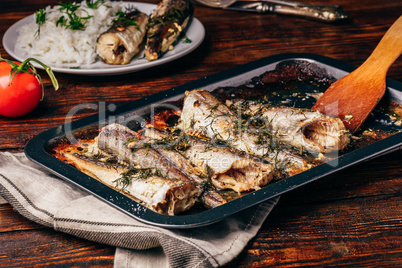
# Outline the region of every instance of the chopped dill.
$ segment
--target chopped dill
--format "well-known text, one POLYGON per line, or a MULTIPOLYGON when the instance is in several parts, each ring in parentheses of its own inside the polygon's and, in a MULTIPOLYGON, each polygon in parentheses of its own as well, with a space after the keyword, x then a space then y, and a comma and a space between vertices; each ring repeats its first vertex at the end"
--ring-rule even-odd
POLYGON ((212 184, 210 181, 203 181, 201 184, 202 189, 205 191, 216 191, 216 189, 212 184))
POLYGON ((258 132, 256 142, 255 140, 255 144, 259 145, 263 145, 266 144, 266 140, 267 142, 265 135, 260 132, 258 132))
POLYGON ((182 136, 174 146, 175 149, 180 151, 184 151, 188 149, 191 145, 188 139, 184 136, 183 137, 182 136))
POLYGON ((113 181, 115 183, 115 187, 125 191, 126 189, 130 184, 133 179, 146 179, 153 176, 157 176, 161 177, 161 173, 156 169, 148 168, 131 168, 131 169, 121 174, 121 177, 113 181))
POLYGON ((195 124, 196 122, 194 118, 191 118, 190 122, 190 126, 189 127, 193 129, 194 129, 195 124))
POLYGON ((140 141, 140 139, 136 137, 131 137, 126 139, 126 144, 132 143, 135 142, 133 143, 140 141))
POLYGON ((165 136, 165 137, 158 139, 153 139, 152 141, 149 145, 149 147, 154 146, 157 148, 163 148, 168 150, 183 151, 187 150, 191 145, 190 141, 186 135, 179 136, 178 133, 173 133, 175 134, 165 136))

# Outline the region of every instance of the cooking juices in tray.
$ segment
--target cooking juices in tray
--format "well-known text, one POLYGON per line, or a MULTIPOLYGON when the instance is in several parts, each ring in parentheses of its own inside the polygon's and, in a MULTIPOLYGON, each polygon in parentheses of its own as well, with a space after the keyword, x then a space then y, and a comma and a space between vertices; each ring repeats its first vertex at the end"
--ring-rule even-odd
POLYGON ((331 118, 308 110, 331 83, 335 81, 322 67, 305 60, 288 60, 279 63, 275 69, 254 77, 240 86, 217 87, 210 92, 199 89, 187 92, 187 97, 164 103, 143 122, 127 121, 121 124, 110 123, 101 127, 95 125, 75 130, 75 143, 65 137, 53 142, 48 151, 54 156, 128 196, 154 211, 169 215, 188 215, 219 206, 316 166, 347 153, 390 136, 401 131, 401 106, 385 97, 360 130, 352 135, 347 132, 337 118, 331 118))

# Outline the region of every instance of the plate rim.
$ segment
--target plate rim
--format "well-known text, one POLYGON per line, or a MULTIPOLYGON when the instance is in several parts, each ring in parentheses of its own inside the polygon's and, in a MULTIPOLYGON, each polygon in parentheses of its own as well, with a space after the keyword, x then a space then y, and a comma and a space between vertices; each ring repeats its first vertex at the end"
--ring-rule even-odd
MULTIPOLYGON (((101 75, 115 75, 136 72, 165 64, 169 62, 177 60, 189 54, 201 45, 205 38, 205 28, 201 21, 193 16, 188 29, 186 30, 185 35, 192 31, 199 31, 196 35, 198 37, 195 41, 190 38, 192 41, 187 49, 182 49, 176 54, 170 55, 169 51, 161 58, 155 61, 146 61, 139 65, 130 63, 126 65, 108 65, 102 62, 105 67, 103 68, 84 68, 58 67, 51 64, 46 64, 51 68, 53 72, 71 74, 96 76, 101 75)), ((15 35, 18 29, 34 17, 34 13, 19 20, 7 29, 2 39, 3 47, 8 54, 16 60, 23 62, 26 58, 31 56, 24 57, 15 52, 15 46, 18 35, 15 35)), ((141 10, 141 6, 149 8, 156 8, 156 4, 140 2, 133 2, 121 2, 121 6, 138 5, 141 10)), ((39 64, 33 62, 34 67, 41 69, 45 69, 39 64)), ((89 65, 100 63, 98 58, 95 63, 89 65)), ((177 42, 181 42, 180 38, 177 42)))

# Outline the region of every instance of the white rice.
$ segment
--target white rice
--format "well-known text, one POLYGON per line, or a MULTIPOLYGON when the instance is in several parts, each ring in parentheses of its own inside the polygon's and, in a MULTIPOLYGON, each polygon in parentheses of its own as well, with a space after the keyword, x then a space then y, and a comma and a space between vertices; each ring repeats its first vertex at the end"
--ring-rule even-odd
POLYGON ((40 35, 37 34, 38 26, 35 22, 30 23, 23 26, 18 30, 19 34, 15 48, 32 57, 37 57, 46 63, 56 65, 60 64, 83 65, 94 63, 97 57, 95 49, 97 37, 110 27, 113 17, 119 9, 120 2, 105 2, 96 9, 92 9, 87 6, 86 1, 82 1, 79 8, 75 13, 79 16, 84 17, 93 16, 85 24, 85 30, 75 30, 67 29, 62 26, 56 26, 56 23, 61 16, 67 17, 67 15, 59 11, 60 6, 48 7, 45 8, 46 16, 46 22, 40 26, 40 35))

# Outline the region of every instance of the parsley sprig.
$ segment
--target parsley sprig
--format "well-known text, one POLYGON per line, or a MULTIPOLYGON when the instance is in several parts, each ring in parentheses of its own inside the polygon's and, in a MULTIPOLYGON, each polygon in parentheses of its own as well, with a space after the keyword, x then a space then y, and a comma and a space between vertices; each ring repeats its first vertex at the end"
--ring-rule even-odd
POLYGON ((96 9, 106 1, 103 0, 96 0, 98 1, 89 0, 89 1, 87 0, 86 3, 88 7, 92 9, 96 9))
POLYGON ((61 6, 59 10, 62 12, 66 13, 67 17, 64 16, 64 15, 59 18, 56 23, 56 26, 60 26, 64 27, 68 29, 77 30, 81 30, 81 31, 85 30, 86 26, 85 25, 88 20, 94 16, 89 16, 83 17, 79 16, 76 12, 80 6, 79 4, 71 3, 72 2, 68 2, 66 3, 59 3, 61 6))
POLYGON ((121 11, 117 11, 113 20, 113 23, 112 28, 125 27, 128 25, 131 25, 136 26, 139 31, 141 31, 141 30, 136 20, 138 15, 141 14, 139 10, 135 8, 128 8, 125 12, 121 11))
MULTIPOLYGON (((68 29, 85 31, 87 21, 93 17, 89 15, 87 16, 81 16, 77 14, 77 10, 81 7, 81 4, 70 2, 59 2, 58 4, 60 5, 59 12, 66 14, 61 16, 56 22, 56 26, 64 27, 68 29)), ((36 17, 36 23, 38 27, 36 34, 38 37, 40 34, 40 28, 46 21, 46 13, 44 9, 40 9, 35 13, 36 17)), ((86 3, 88 8, 94 9, 98 9, 102 5, 105 3, 105 0, 87 0, 86 3)), ((111 8, 110 6, 105 5, 106 7, 111 8)))
POLYGON ((39 10, 35 12, 36 24, 38 25, 38 29, 36 33, 37 36, 41 35, 40 34, 40 26, 44 24, 46 20, 46 13, 44 9, 39 9, 39 10))
POLYGON ((120 22, 131 25, 137 25, 136 21, 132 20, 128 18, 127 19, 127 15, 131 13, 132 11, 127 12, 119 11, 116 14, 115 22, 120 22))

